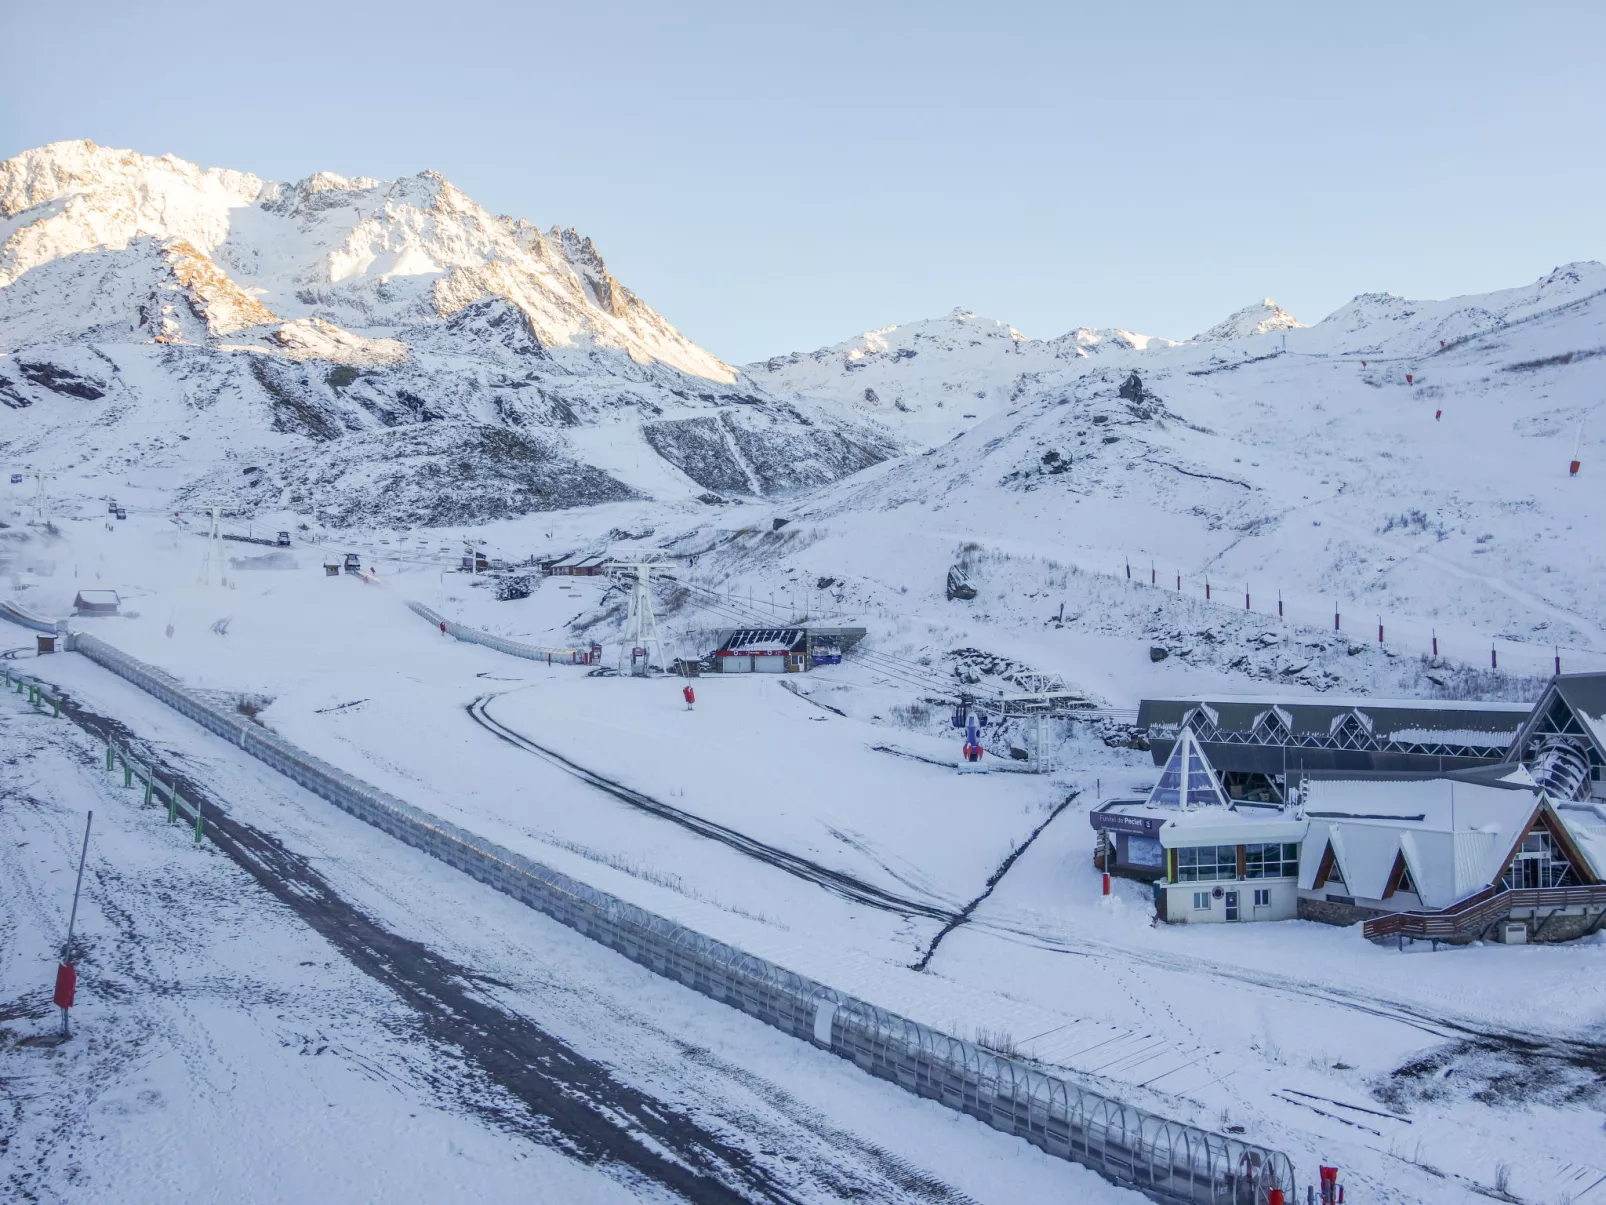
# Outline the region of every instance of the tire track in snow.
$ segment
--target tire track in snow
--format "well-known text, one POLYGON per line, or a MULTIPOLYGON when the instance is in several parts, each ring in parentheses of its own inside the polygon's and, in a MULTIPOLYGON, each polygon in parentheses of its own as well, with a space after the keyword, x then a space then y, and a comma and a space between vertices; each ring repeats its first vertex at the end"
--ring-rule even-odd
POLYGON ((637 809, 719 843, 854 902, 907 917, 922 916, 951 926, 965 915, 944 904, 902 896, 748 836, 738 831, 672 806, 589 769, 536 742, 490 715, 487 706, 498 695, 482 695, 465 707, 472 720, 500 739, 544 760, 581 781, 637 809))
MULTIPOLYGON (((791 1203, 799 1198, 746 1150, 698 1124, 691 1116, 617 1079, 606 1067, 583 1056, 526 1018, 496 1007, 476 987, 476 974, 420 943, 393 933, 341 896, 317 869, 274 837, 221 812, 207 790, 172 765, 162 765, 162 773, 203 810, 209 839, 262 889, 307 924, 359 970, 389 990, 413 1012, 424 1035, 435 1044, 454 1050, 525 1107, 516 1115, 493 1102, 465 1093, 463 1103, 489 1120, 584 1161, 662 1185, 690 1201, 733 1205, 737 1202, 791 1203)), ((91 711, 64 694, 62 712, 96 738, 149 747, 119 722, 91 711)))

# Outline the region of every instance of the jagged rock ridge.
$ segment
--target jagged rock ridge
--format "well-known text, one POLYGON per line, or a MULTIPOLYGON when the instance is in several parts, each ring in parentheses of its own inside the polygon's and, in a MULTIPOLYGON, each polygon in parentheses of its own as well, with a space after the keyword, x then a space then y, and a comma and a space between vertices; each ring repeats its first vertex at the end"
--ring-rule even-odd
POLYGON ((654 491, 693 497, 709 489, 765 493, 819 484, 883 459, 899 447, 883 430, 776 397, 691 341, 614 277, 593 242, 575 231, 490 214, 436 172, 388 182, 321 172, 293 184, 75 141, 42 146, 0 163, 0 438, 10 459, 57 467, 81 431, 94 430, 90 456, 171 469, 250 508, 270 494, 294 506, 299 480, 353 493, 353 505, 329 510, 377 522, 395 497, 397 522, 436 514, 418 494, 455 440, 496 471, 452 477, 459 519, 517 509, 560 507, 654 491), (640 440, 668 463, 633 483, 590 466, 569 433, 599 423, 616 426, 619 441, 640 440), (259 448, 249 459, 278 464, 280 490, 244 489, 216 473, 228 456, 259 448), (663 423, 716 422, 719 441, 666 440, 663 423), (379 478, 363 477, 368 463, 387 466, 379 478), (410 428, 442 423, 428 438, 410 428), (506 476, 522 463, 522 484, 506 476))

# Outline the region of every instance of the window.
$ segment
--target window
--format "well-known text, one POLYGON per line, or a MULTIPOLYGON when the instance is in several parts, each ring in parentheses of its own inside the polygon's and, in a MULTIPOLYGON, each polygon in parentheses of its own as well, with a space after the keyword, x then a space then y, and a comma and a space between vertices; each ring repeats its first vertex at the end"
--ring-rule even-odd
POLYGON ((1416 889, 1402 850, 1397 855, 1384 895, 1385 899, 1390 897, 1396 892, 1416 893, 1416 889))
POLYGON ((1187 808, 1226 803, 1205 755, 1185 728, 1172 751, 1157 783, 1150 796, 1150 803, 1187 808))
POLYGON ((1207 891, 1197 891, 1193 893, 1193 910, 1208 911, 1211 906, 1211 894, 1207 891))
POLYGON ((1283 745, 1291 743, 1291 734, 1280 710, 1273 708, 1262 715, 1255 727, 1252 736, 1255 741, 1269 745, 1283 745))
POLYGON ((1377 748, 1369 729, 1369 724, 1363 721, 1359 713, 1352 712, 1333 723, 1328 746, 1343 749, 1360 749, 1369 750, 1377 748))
POLYGON ((1249 879, 1282 878, 1298 878, 1299 847, 1295 843, 1265 843, 1260 844, 1249 844, 1245 846, 1245 877, 1249 879))
POLYGON ((1547 831, 1536 829, 1526 834, 1518 851, 1503 877, 1504 886, 1515 889, 1552 888, 1571 884, 1571 866, 1561 851, 1556 848, 1552 835, 1547 831))
POLYGON ((1231 845, 1188 847, 1177 849, 1177 882, 1204 882, 1237 878, 1237 858, 1236 847, 1231 845))
POLYGON ((1254 906, 1259 907, 1265 907, 1270 906, 1271 900, 1271 894, 1270 889, 1255 889, 1254 894, 1254 906))

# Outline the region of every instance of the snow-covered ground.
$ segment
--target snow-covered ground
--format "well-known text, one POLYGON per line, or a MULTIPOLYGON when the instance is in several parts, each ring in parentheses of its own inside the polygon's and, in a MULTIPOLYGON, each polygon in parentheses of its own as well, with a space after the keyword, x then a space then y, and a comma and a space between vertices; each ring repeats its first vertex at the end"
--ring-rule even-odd
MULTIPOLYGON (((1322 925, 1155 927, 1146 891, 1124 882, 1102 897, 1085 813, 1102 797, 1144 789, 1156 772, 1127 729, 1142 696, 1202 692, 1530 699, 1552 666, 1606 669, 1606 541, 1598 479, 1606 364, 1606 268, 1570 264, 1519 290, 1434 303, 1368 294, 1309 328, 1265 303, 1185 342, 1088 329, 1042 343, 964 311, 746 369, 765 396, 743 423, 648 432, 653 405, 729 411, 746 401, 675 394, 690 373, 726 374, 644 308, 604 306, 616 283, 575 239, 495 226, 487 240, 524 239, 531 311, 558 302, 581 422, 520 411, 568 460, 625 487, 532 515, 523 476, 390 477, 369 438, 451 471, 464 429, 410 418, 317 445, 344 467, 299 478, 237 458, 238 390, 207 375, 233 351, 195 329, 196 355, 123 339, 99 369, 101 326, 74 339, 3 413, 0 441, 45 477, 0 484, 0 596, 59 617, 81 587, 119 590, 125 615, 75 622, 378 786, 600 888, 915 1019, 1022 1055, 1161 1113, 1286 1150, 1304 1175, 1337 1162, 1353 1201, 1606 1201, 1601 1132, 1605 942, 1401 954, 1322 925), (657 590, 669 656, 706 654, 719 627, 820 617, 868 631, 847 661, 806 676, 704 677, 687 712, 678 680, 608 676, 518 659, 444 637, 402 604, 413 598, 458 621, 538 645, 619 647, 623 596, 606 578, 539 579, 516 601, 454 568, 465 539, 499 557, 668 550, 677 568, 657 590), (1054 722, 1051 773, 1013 773, 1019 725, 990 728, 984 774, 955 774, 954 694, 1008 691, 1028 673, 1057 675, 1090 702, 1086 718, 1054 722), (231 541, 208 553, 197 501, 260 494, 225 530, 292 533, 287 552, 231 541), (835 432, 879 431, 881 452, 826 465, 792 439, 817 418, 835 432), (906 443, 928 448, 799 493, 906 443), (374 582, 322 569, 350 550, 374 582), (120 377, 101 399, 54 393, 120 377), (761 427, 774 459, 760 463, 743 440, 761 427), (163 392, 174 371, 202 383, 163 392)), ((108 1199, 104 1187, 279 1202, 337 1183, 350 1199, 514 1198, 538 1176, 557 1200, 691 1194, 668 1167, 704 1169, 708 1199, 1116 1199, 1100 1182, 660 981, 310 798, 81 658, 57 655, 27 665, 152 745, 244 827, 196 850, 97 772, 92 741, 0 699, 7 776, 2 1074, 23 1086, 2 1130, 10 1189, 42 1200, 108 1199), (48 1026, 46 995, 78 813, 96 806, 80 1039, 56 1052, 15 1042, 48 1026), (536 1086, 509 1071, 558 1042, 574 1054, 570 1079, 536 1086), (423 1003, 450 990, 454 1016, 484 1008, 479 1045, 423 1003), (552 1090, 591 1104, 539 1123, 552 1090), (273 1151, 305 1149, 295 1175, 273 1174, 273 1151), (405 939, 406 960, 372 956, 405 939)), ((374 235, 364 203, 457 223, 470 205, 442 182, 307 181, 282 195, 233 175, 189 179, 179 189, 222 209, 173 210, 242 280, 288 280, 284 263, 244 253, 297 204, 309 247, 374 235)), ((6 286, 14 312, 46 316, 71 245, 6 286)), ((374 258, 326 301, 345 313, 405 266, 374 258)), ((505 367, 507 328, 488 309, 462 336, 505 367)), ((508 383, 486 377, 453 422, 498 426, 486 406, 508 383)), ((87 228, 12 205, 13 226, 80 237, 87 228)), ((333 415, 369 385, 308 384, 333 415)), ((267 298, 299 332, 294 289, 267 298)), ((396 336, 390 313, 360 339, 396 336)))
POLYGON ((113 678, 88 675, 72 696, 91 711, 117 716, 229 817, 201 847, 101 767, 99 745, 67 721, 30 713, 17 696, 0 696, 0 746, 10 768, 0 822, 8 908, 0 936, 0 1055, 9 1103, 0 1120, 7 1198, 44 1202, 158 1200, 418 1202, 459 1199, 599 1202, 633 1200, 1007 1200, 1018 1192, 1110 1202, 1135 1198, 1078 1169, 887 1084, 665 981, 328 807, 113 678), (81 976, 75 1040, 55 1049, 24 1042, 55 1027, 48 989, 71 898, 72 870, 86 806, 96 814, 79 923, 81 976))
MULTIPOLYGON (((62 614, 76 585, 116 586, 133 615, 76 623, 202 688, 260 709, 260 719, 303 747, 413 802, 641 905, 930 1024, 1022 1053, 1171 1116, 1247 1135, 1288 1152, 1301 1169, 1338 1161, 1357 1200, 1448 1201, 1505 1176, 1523 1200, 1597 1199, 1598 1084, 1602 944, 1410 954, 1372 948, 1355 932, 1296 922, 1247 930, 1154 927, 1145 891, 1124 882, 1102 899, 1084 813, 1099 796, 1141 788, 1155 773, 1147 755, 1103 742, 1115 718, 1058 730, 1055 773, 959 775, 936 764, 954 757, 938 687, 958 670, 998 686, 1013 663, 1061 671, 1119 713, 1145 692, 1251 682, 1228 654, 1240 646, 1270 666, 1297 653, 1328 674, 1285 689, 1428 687, 1418 662, 1293 627, 1263 648, 1257 631, 1276 622, 1067 567, 1035 552, 975 559, 976 601, 944 601, 940 573, 955 548, 946 536, 892 527, 897 512, 742 534, 699 530, 660 511, 651 541, 709 545, 687 575, 712 583, 733 567, 733 606, 828 605, 865 623, 876 655, 801 678, 703 678, 689 714, 674 680, 589 676, 584 668, 549 667, 444 638, 401 604, 411 596, 469 623, 542 644, 610 637, 618 615, 583 633, 569 626, 616 609, 605 579, 544 579, 528 599, 497 603, 489 587, 423 562, 451 538, 351 533, 382 584, 324 575, 321 549, 293 546, 294 570, 232 569, 230 588, 197 583, 204 541, 152 516, 57 521, 62 534, 17 545, 11 593, 42 613, 62 614), (998 864, 1069 796, 1074 796, 921 972, 911 970, 952 914, 982 893, 998 864), (1143 626, 1163 599, 1164 624, 1218 633, 1216 644, 1153 663, 1143 626), (577 774, 587 770, 662 807, 655 813, 577 774)), ((369 909, 374 887, 416 923, 465 941, 459 907, 442 904, 441 870, 293 790, 80 658, 62 655, 28 665, 210 778, 228 809, 319 859, 387 868, 344 890, 369 909)), ((505 549, 641 532, 649 513, 624 508, 507 525, 485 534, 505 549)), ((929 1164, 918 1125, 907 1158, 980 1201, 1018 1196, 1026 1180, 964 1181, 929 1164)), ((721 617, 665 595, 670 644, 688 648, 721 617)), ((505 981, 506 960, 444 942, 454 961, 505 981)), ((527 915, 518 920, 585 960, 586 944, 527 915)), ((33 974, 33 1001, 42 1000, 48 974, 33 974)))

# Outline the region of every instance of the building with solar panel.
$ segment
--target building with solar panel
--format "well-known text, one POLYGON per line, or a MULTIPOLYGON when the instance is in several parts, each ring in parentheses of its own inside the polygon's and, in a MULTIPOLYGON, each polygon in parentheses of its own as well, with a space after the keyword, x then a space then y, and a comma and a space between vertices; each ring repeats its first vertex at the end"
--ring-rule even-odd
POLYGON ((840 663, 844 653, 867 633, 863 627, 780 627, 728 629, 718 634, 716 650, 709 657, 712 670, 723 673, 782 673, 805 672, 821 665, 840 663))

